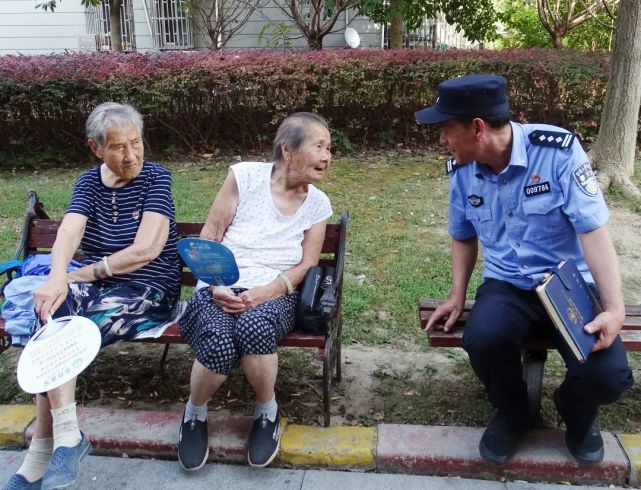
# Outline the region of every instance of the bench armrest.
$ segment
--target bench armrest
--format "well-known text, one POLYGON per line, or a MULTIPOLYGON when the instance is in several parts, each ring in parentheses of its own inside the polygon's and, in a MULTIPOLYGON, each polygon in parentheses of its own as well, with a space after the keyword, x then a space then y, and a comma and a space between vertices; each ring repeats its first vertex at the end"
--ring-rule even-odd
POLYGON ((11 280, 13 280, 16 273, 20 273, 22 265, 23 260, 11 260, 0 264, 0 297, 4 295, 4 290, 11 280), (6 276, 6 278, 2 278, 2 276, 6 276))
POLYGON ((340 240, 336 257, 335 275, 333 284, 325 290, 321 298, 321 305, 323 316, 327 322, 332 318, 340 302, 345 260, 345 247, 347 230, 348 214, 345 210, 341 215, 339 223, 340 227, 340 240))

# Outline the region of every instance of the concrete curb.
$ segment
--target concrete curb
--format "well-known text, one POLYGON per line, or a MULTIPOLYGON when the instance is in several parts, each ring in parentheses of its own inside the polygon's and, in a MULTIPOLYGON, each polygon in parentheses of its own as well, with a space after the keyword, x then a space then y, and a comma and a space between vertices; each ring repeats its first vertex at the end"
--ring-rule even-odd
POLYGON ((626 485, 629 475, 629 463, 617 440, 611 433, 603 432, 605 455, 603 462, 595 467, 582 466, 576 463, 567 451, 564 439, 564 432, 552 430, 535 430, 529 431, 514 458, 504 466, 496 467, 488 464, 479 457, 478 445, 484 428, 398 425, 380 424, 378 428, 377 469, 387 472, 412 473, 487 479, 505 478, 511 480, 555 482, 570 482, 574 484, 593 484, 602 483, 618 485, 626 485))
POLYGON ((641 435, 637 434, 632 435, 628 434, 621 434, 617 436, 623 450, 626 454, 630 463, 630 469, 629 484, 635 486, 641 485, 640 472, 641 474, 641 435))
MULTIPOLYGON (((578 465, 567 452, 562 431, 534 430, 527 435, 514 459, 502 467, 493 467, 481 460, 477 450, 483 428, 380 424, 376 427, 338 427, 323 428, 288 424, 283 418, 284 433, 277 462, 280 466, 363 470, 374 469, 383 472, 459 476, 470 478, 499 479, 615 485, 638 484, 641 471, 641 435, 616 435, 602 431, 605 447, 605 459, 599 466, 587 467, 578 465)), ((93 407, 78 407, 79 425, 92 442, 95 454, 118 456, 137 456, 176 460, 176 447, 181 413, 157 411, 140 411, 93 407)), ((251 417, 212 413, 208 418, 210 455, 211 461, 245 464, 248 438, 252 422, 251 417)), ((31 437, 35 406, 0 406, 0 447, 25 446, 31 437)))
POLYGON ((36 413, 36 408, 32 405, 0 405, 0 447, 19 447, 24 446, 26 442, 25 437, 25 432, 28 425, 34 420, 36 413))

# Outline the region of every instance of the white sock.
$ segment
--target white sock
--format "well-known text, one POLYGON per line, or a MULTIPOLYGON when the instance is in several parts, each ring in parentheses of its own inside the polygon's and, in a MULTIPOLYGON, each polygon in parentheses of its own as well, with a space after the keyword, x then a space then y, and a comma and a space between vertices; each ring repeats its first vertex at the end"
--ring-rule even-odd
POLYGON ((81 438, 76 411, 76 403, 75 402, 57 409, 51 409, 53 421, 54 450, 61 446, 70 447, 76 446, 80 442, 81 438))
POLYGON ((256 402, 255 405, 254 415, 254 419, 257 419, 261 417, 261 415, 265 414, 270 422, 274 422, 276 418, 278 411, 278 405, 275 399, 274 395, 271 400, 266 403, 256 402))
POLYGON ((25 477, 30 483, 40 479, 43 475, 47 468, 53 451, 53 438, 49 438, 39 439, 33 438, 31 442, 26 456, 17 473, 25 477))
POLYGON ((190 396, 185 409, 184 418, 183 422, 188 422, 195 416, 197 420, 202 422, 206 421, 207 417, 207 401, 203 405, 197 406, 193 404, 190 396))

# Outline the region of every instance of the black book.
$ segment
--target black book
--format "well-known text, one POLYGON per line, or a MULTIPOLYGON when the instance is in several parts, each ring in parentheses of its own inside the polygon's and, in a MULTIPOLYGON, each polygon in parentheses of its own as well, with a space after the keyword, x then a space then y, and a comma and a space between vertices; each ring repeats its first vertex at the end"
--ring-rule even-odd
POLYGON ((601 306, 584 280, 573 260, 564 260, 547 274, 543 282, 537 287, 536 291, 553 323, 580 363, 585 362, 596 341, 596 336, 585 332, 583 327, 595 318, 598 313, 602 311, 601 306))

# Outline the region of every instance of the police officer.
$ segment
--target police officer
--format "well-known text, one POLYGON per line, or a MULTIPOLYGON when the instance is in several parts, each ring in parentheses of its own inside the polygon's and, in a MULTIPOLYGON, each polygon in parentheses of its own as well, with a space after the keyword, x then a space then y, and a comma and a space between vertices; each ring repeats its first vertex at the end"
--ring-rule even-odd
POLYGON ((474 74, 441 82, 436 103, 415 113, 418 124, 440 124, 440 143, 451 150, 448 230, 452 240, 452 283, 449 297, 428 320, 426 332, 436 328, 450 329, 463 310, 467 287, 477 259, 479 240, 483 250, 483 282, 476 292, 476 300, 466 324, 463 342, 474 370, 487 389, 496 414, 484 432, 479 447, 482 458, 492 464, 504 464, 514 455, 520 440, 533 419, 522 374, 520 351, 530 338, 548 336, 565 361, 567 372, 564 381, 554 394, 554 403, 566 425, 566 443, 570 453, 582 464, 597 464, 603 459, 603 442, 596 422, 599 405, 615 402, 634 382, 619 335, 625 315, 617 256, 607 227, 608 211, 585 152, 573 134, 552 125, 510 123, 506 79, 501 76, 474 74), (585 331, 596 335, 597 341, 586 363, 580 364, 555 330, 534 290, 546 273, 564 259, 573 259, 586 281, 595 284, 603 304, 603 312, 585 326, 585 331))

